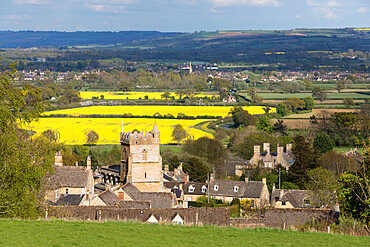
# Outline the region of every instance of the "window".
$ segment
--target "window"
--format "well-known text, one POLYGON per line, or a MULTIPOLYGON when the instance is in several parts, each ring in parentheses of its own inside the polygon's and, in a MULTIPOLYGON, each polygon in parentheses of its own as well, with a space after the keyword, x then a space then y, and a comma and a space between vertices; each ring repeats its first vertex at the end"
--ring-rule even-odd
POLYGON ((268 167, 268 163, 264 163, 264 166, 267 168, 268 167))
POLYGON ((304 200, 304 202, 305 206, 309 206, 310 204, 310 200, 304 200))
POLYGON ((253 200, 251 200, 251 208, 255 208, 255 201, 253 200))
POLYGON ((143 150, 142 157, 143 160, 147 160, 147 151, 145 150, 143 150))
POLYGON ((214 191, 218 191, 218 187, 219 189, 218 185, 214 185, 214 191))
POLYGON ((188 201, 192 201, 192 197, 188 197, 188 201))
POLYGON ((286 202, 284 201, 282 201, 282 205, 285 206, 286 204, 286 202))
POLYGON ((65 190, 66 192, 67 195, 69 191, 68 192, 68 188, 65 190))
POLYGON ((206 186, 203 185, 202 189, 202 193, 206 193, 206 186))
POLYGON ((270 161, 269 165, 269 168, 272 168, 272 163, 270 161))
POLYGON ((144 177, 147 178, 147 173, 146 174, 145 172, 144 177))
POLYGON ((188 188, 188 192, 192 193, 193 191, 194 193, 195 187, 191 185, 190 185, 188 188))
POLYGON ((279 199, 279 197, 275 197, 275 201, 278 201, 279 199))
POLYGON ((234 192, 238 192, 238 188, 239 190, 238 186, 234 186, 234 188, 233 186, 234 192))

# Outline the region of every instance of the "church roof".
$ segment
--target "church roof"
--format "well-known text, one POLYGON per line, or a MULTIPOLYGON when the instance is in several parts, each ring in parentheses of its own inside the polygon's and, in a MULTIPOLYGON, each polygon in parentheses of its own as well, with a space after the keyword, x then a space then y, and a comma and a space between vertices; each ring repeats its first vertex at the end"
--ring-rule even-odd
POLYGON ((156 121, 153 126, 153 128, 151 132, 152 133, 160 133, 157 126, 156 121))

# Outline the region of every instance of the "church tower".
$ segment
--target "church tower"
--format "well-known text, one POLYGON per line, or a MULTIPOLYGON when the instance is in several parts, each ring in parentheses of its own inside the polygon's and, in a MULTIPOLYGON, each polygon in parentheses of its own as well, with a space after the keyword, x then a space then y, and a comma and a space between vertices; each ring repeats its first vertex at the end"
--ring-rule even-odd
POLYGON ((127 133, 123 132, 121 134, 121 175, 120 173, 121 181, 125 183, 130 182, 142 192, 167 192, 168 190, 163 185, 162 158, 160 154, 160 133, 155 122, 152 131, 144 133, 140 132, 127 133))

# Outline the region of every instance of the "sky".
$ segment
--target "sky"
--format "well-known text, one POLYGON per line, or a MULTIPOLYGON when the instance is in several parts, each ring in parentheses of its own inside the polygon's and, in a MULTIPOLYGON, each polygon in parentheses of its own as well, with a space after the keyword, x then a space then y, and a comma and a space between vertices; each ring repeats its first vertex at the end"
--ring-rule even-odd
POLYGON ((370 0, 225 0, 0 0, 0 30, 80 31, 123 31, 132 30, 190 32, 198 31, 233 30, 284 30, 296 28, 330 28, 353 27, 370 27, 370 0))

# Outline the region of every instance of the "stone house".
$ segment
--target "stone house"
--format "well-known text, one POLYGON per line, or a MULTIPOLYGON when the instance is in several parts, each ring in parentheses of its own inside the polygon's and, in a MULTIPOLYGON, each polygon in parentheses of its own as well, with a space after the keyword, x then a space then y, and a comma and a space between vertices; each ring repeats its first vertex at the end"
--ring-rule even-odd
POLYGON ((91 158, 92 157, 88 156, 87 161, 87 166, 62 166, 62 155, 61 151, 56 153, 55 160, 54 173, 47 177, 46 181, 44 185, 46 190, 45 198, 49 203, 59 205, 81 205, 86 206, 90 205, 92 200, 94 196, 94 179, 93 172, 91 168, 91 158))
POLYGON ((217 179, 211 180, 210 184, 210 188, 209 195, 213 198, 221 200, 224 202, 230 203, 235 198, 242 199, 246 199, 251 201, 251 207, 254 208, 265 207, 269 205, 269 199, 270 195, 266 183, 266 177, 261 181, 245 181, 223 180, 217 179))
POLYGON ((314 200, 311 191, 307 190, 294 190, 274 189, 273 187, 273 190, 271 194, 271 206, 275 208, 313 208, 314 202, 313 204, 314 200))
POLYGON ((290 166, 294 163, 294 157, 292 153, 292 144, 287 144, 286 146, 286 150, 284 153, 284 147, 278 146, 277 148, 277 152, 270 152, 270 143, 263 143, 263 150, 261 153, 260 149, 260 145, 255 145, 254 148, 254 154, 252 158, 247 162, 247 166, 250 167, 255 167, 259 166, 263 168, 273 169, 279 164, 283 166, 284 168, 288 170, 290 166))
POLYGON ((228 96, 224 98, 223 97, 223 102, 226 103, 237 103, 237 101, 235 97, 235 96, 230 95, 228 96))
POLYGON ((207 183, 195 182, 189 182, 185 184, 184 185, 184 207, 187 207, 187 203, 190 201, 196 201, 199 197, 207 195, 207 191, 208 185, 207 183))

